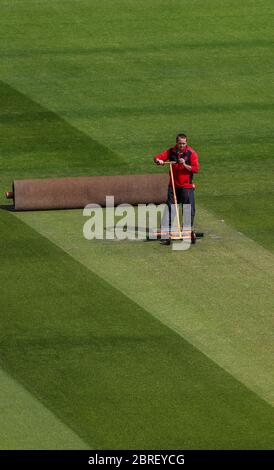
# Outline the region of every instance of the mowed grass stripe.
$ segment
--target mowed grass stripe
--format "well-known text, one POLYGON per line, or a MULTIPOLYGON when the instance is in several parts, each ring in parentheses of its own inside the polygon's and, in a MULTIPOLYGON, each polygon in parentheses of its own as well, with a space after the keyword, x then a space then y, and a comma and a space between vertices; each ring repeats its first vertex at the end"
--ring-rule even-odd
POLYGON ((5 169, 1 182, 0 202, 4 202, 4 191, 10 189, 12 181, 19 178, 81 175, 109 173, 115 172, 111 165, 114 161, 121 168, 124 164, 124 160, 109 148, 72 126, 59 116, 8 85, 0 80, 0 97, 2 105, 0 112, 0 126, 2 138, 0 145, 0 163, 2 170, 5 169))
POLYGON ((6 240, 2 263, 4 277, 1 286, 1 322, 3 329, 1 340, 1 365, 87 442, 98 448, 241 448, 245 449, 271 448, 273 443, 272 408, 181 337, 168 328, 131 300, 11 214, 6 212, 0 217, 2 238, 6 240))
MULTIPOLYGON (((70 2, 46 0, 37 4, 32 2, 32 22, 29 21, 30 2, 7 2, 2 5, 0 23, 5 40, 1 46, 1 79, 43 106, 46 110, 50 109, 96 141, 109 147, 123 158, 104 159, 104 151, 91 153, 85 139, 78 146, 73 143, 71 153, 60 150, 56 157, 56 142, 51 140, 55 129, 44 122, 46 137, 36 150, 46 155, 40 169, 40 176, 46 175, 104 173, 159 171, 151 165, 151 156, 172 145, 177 132, 188 132, 191 144, 200 154, 201 172, 195 177, 198 189, 197 199, 238 229, 273 251, 274 247, 272 208, 274 204, 273 181, 273 81, 268 78, 273 76, 273 0, 221 2, 217 0, 190 2, 186 0, 159 1, 155 9, 155 0, 137 1, 84 1, 70 2), (184 26, 175 29, 175 24, 184 26)), ((25 176, 24 167, 33 146, 31 140, 32 128, 25 126, 30 138, 30 147, 21 160, 15 158, 17 175, 25 176)), ((32 158, 26 176, 39 175, 32 158)), ((3 171, 9 171, 11 159, 3 157, 3 171)), ((18 132, 20 142, 20 123, 14 123, 14 141, 18 132)), ((61 147, 68 144, 69 136, 60 139, 61 147)), ((5 108, 5 98, 1 96, 1 110, 5 108)), ((0 159, 6 154, 0 149, 0 159)), ((18 112, 22 103, 18 100, 18 112)))
POLYGON ((172 328, 206 354, 247 386, 273 405, 274 401, 273 355, 273 296, 274 274, 272 253, 263 248, 198 206, 197 220, 206 231, 205 238, 187 252, 174 252, 158 243, 97 241, 86 241, 82 234, 83 225, 88 219, 82 215, 82 211, 77 211, 18 213, 16 215, 66 251, 72 256, 126 295, 143 308, 172 328))
POLYGON ((0 450, 27 449, 87 449, 91 447, 85 443, 70 429, 48 409, 21 385, 2 370, 0 368, 0 411, 1 417, 0 440, 0 450))
MULTIPOLYGON (((52 2, 44 2, 33 8, 36 28, 29 24, 29 3, 17 2, 16 7, 5 4, 2 20, 6 35, 2 74, 8 82, 61 115, 91 136, 104 143, 106 139, 117 152, 123 154, 131 172, 150 171, 147 156, 172 143, 179 122, 183 124, 200 153, 202 168, 199 178, 199 196, 205 205, 210 201, 210 208, 229 221, 265 246, 273 249, 273 218, 266 216, 273 205, 273 196, 270 165, 273 169, 272 116, 271 100, 273 95, 272 83, 268 78, 273 71, 272 51, 273 29, 270 21, 273 4, 270 0, 254 5, 253 1, 240 7, 237 3, 219 6, 219 2, 211 0, 211 15, 206 14, 203 2, 197 2, 182 13, 175 4, 153 8, 153 1, 141 5, 131 4, 130 8, 122 3, 102 2, 55 3, 52 16, 52 2), (17 36, 7 26, 11 17, 23 33, 17 36), (183 14, 184 31, 173 30, 174 18, 179 22, 183 14), (109 15, 112 19, 112 35, 110 43, 105 22, 109 15), (258 174, 254 171, 254 161, 269 170, 258 174), (228 207, 222 203, 224 193, 232 196, 228 207), (166 32, 166 21, 170 21, 169 35, 161 33, 163 25, 166 32), (267 221, 254 231, 255 224, 263 217, 267 221), (192 26, 198 21, 199 29, 194 32, 192 26), (252 215, 249 202, 252 198, 252 215), (245 28, 241 18, 246 18, 245 28), (16 55, 17 61, 9 60, 16 55), (38 30, 44 32, 36 37, 38 30), (72 35, 71 23, 75 29, 72 35), (134 17, 134 29, 131 23, 134 17)), ((78 159, 77 153, 59 161, 57 167, 49 160, 52 174, 68 173, 73 158, 78 159)), ((87 148, 79 146, 78 151, 85 167, 87 148)), ((103 154, 99 154, 101 171, 108 172, 111 166, 104 164, 103 154)), ((90 164, 97 173, 96 162, 90 157, 90 164)), ((71 174, 81 173, 81 168, 76 165, 71 174)), ((120 171, 116 162, 111 171, 120 171)), ((46 174, 45 168, 41 167, 41 175, 46 174)), ((53 132, 52 126, 46 134, 53 132)))

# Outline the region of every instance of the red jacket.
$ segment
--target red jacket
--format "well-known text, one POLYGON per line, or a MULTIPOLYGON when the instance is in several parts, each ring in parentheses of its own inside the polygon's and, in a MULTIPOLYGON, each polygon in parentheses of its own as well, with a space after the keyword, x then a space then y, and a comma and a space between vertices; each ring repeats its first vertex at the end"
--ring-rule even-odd
MULTIPOLYGON (((199 168, 199 164, 198 157, 197 153, 191 147, 187 145, 182 155, 178 155, 185 159, 185 163, 191 166, 191 172, 182 165, 184 164, 176 163, 172 165, 175 187, 191 188, 195 187, 192 181, 193 179, 193 174, 198 172, 199 168)), ((177 145, 159 154, 154 157, 155 163, 157 159, 165 161, 176 161, 178 154, 178 150, 177 145)), ((171 177, 170 179, 170 186, 171 184, 171 177)))

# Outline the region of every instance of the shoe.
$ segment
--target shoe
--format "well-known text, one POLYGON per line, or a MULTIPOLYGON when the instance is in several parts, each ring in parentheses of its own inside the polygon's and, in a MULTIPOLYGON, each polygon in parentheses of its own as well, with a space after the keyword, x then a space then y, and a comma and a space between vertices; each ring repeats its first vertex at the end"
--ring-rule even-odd
POLYGON ((165 240, 161 240, 160 243, 160 244, 168 246, 171 244, 171 240, 169 239, 165 240))
POLYGON ((194 231, 191 231, 191 244, 195 244, 196 242, 196 235, 194 231))

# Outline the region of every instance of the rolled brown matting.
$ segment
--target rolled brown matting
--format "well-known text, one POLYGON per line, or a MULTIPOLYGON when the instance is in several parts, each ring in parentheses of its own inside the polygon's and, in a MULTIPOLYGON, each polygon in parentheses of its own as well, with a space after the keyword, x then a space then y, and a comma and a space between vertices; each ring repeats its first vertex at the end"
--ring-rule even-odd
POLYGON ((40 179, 15 180, 13 184, 13 192, 14 206, 15 210, 67 209, 82 208, 91 203, 95 203, 105 207, 106 203, 106 196, 114 196, 114 205, 125 203, 131 204, 152 203, 159 204, 166 201, 168 180, 168 174, 148 174, 143 175, 103 176, 75 177, 40 179))

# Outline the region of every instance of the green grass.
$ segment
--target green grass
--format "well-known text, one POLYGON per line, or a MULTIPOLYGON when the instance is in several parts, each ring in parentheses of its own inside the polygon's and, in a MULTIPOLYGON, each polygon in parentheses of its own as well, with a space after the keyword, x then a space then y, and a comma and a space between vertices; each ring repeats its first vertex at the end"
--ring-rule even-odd
POLYGON ((72 126, 56 114, 41 106, 23 94, 4 83, 0 81, 0 99, 4 105, 0 116, 0 120, 3 137, 1 143, 2 161, 5 168, 4 180, 10 183, 17 178, 26 178, 31 175, 35 177, 65 176, 74 174, 81 175, 89 174, 91 165, 94 173, 109 171, 111 162, 117 159, 117 164, 121 159, 115 153, 106 147, 72 126), (104 164, 100 161, 104 156, 104 164))
POLYGON ((33 391, 31 393, 16 380, 0 368, 0 380, 1 384, 0 395, 1 421, 1 450, 28 449, 28 450, 43 449, 49 449, 53 450, 64 449, 90 449, 91 447, 80 439, 78 435, 75 433, 60 420, 46 407, 38 400, 34 398, 33 391))
MULTIPOLYGON (((157 245, 98 245, 97 249, 73 245, 82 228, 78 213, 23 214, 21 218, 34 227, 36 232, 6 211, 0 210, 1 240, 1 366, 19 383, 18 394, 22 386, 64 423, 76 433, 69 438, 79 447, 78 435, 92 447, 267 448, 273 447, 270 404, 273 396, 269 367, 270 328, 273 237, 273 59, 273 1, 220 1, 108 0, 0 1, 1 13, 0 138, 0 203, 6 204, 3 195, 15 178, 103 174, 143 173, 161 171, 152 165, 150 157, 173 144, 176 132, 185 131, 200 155, 201 171, 197 178, 198 226, 207 232, 208 238, 177 261, 177 270, 184 279, 186 260, 198 287, 187 296, 189 309, 181 313, 182 294, 175 298, 154 287, 159 276, 165 277, 171 268, 172 252, 162 253, 157 245), (150 283, 141 267, 151 260, 150 283), (154 300, 162 309, 161 323, 155 317, 154 300), (239 240, 238 230, 254 240, 239 240), (110 267, 104 270, 100 255, 110 267), (220 239, 210 238, 210 234, 222 234, 220 239), (72 250, 74 260, 63 251, 72 250), (173 306, 177 318, 170 319, 173 306), (248 363, 248 350, 254 359, 248 363), (159 262, 161 273, 154 269, 159 262), (219 219, 226 221, 221 229, 219 219), (171 329, 180 330, 181 337, 171 329)), ((31 437, 17 441, 7 420, 0 432, 0 446, 28 447, 31 437)), ((0 398, 0 406, 7 407, 6 401, 0 398)), ((39 447, 39 439, 33 441, 33 446, 39 447)))
POLYGON ((199 208, 199 219, 202 228, 207 223, 207 232, 204 240, 198 242, 196 247, 185 252, 172 250, 156 242, 120 241, 103 240, 87 241, 82 234, 82 229, 88 218, 83 216, 82 211, 50 211, 17 213, 17 217, 62 249, 75 259, 105 280, 147 311, 174 330, 272 405, 274 404, 274 382, 272 373, 273 339, 273 317, 272 313, 274 276, 273 263, 273 255, 249 239, 215 218, 212 214, 199 208))
POLYGON ((93 448, 175 448, 250 449, 271 448, 273 441, 273 409, 266 403, 199 351, 123 294, 49 242, 10 214, 6 214, 6 222, 2 219, 1 232, 8 241, 2 261, 5 290, 1 298, 1 321, 3 334, 1 336, 2 366, 26 388, 93 448), (20 281, 16 285, 16 296, 11 300, 10 293, 13 289, 15 272, 20 272, 20 281), (18 252, 17 229, 20 230, 20 252, 18 252))
POLYGON ((273 205, 273 152, 272 131, 273 109, 273 70, 272 49, 274 38, 272 23, 273 2, 248 0, 242 4, 234 0, 221 3, 217 0, 188 2, 176 0, 171 3, 158 0, 137 2, 133 1, 93 1, 82 0, 77 2, 48 1, 42 3, 17 1, 12 4, 2 2, 1 27, 6 39, 1 48, 2 61, 1 79, 24 95, 18 96, 16 91, 11 109, 5 99, 1 108, 4 137, 11 133, 13 145, 7 149, 5 143, 1 142, 1 157, 4 167, 3 173, 9 172, 11 177, 58 175, 127 173, 157 171, 151 164, 151 156, 172 144, 176 133, 183 130, 189 133, 191 142, 200 154, 201 172, 197 179, 198 184, 197 199, 203 204, 269 249, 273 250, 273 220, 263 204, 273 205), (223 196, 233 196, 233 203, 227 211, 221 203, 223 196), (255 222, 263 217, 267 222, 254 231, 255 222), (251 201, 252 214, 247 216, 245 200, 251 201), (241 216, 242 211, 246 213, 244 225, 241 216))

